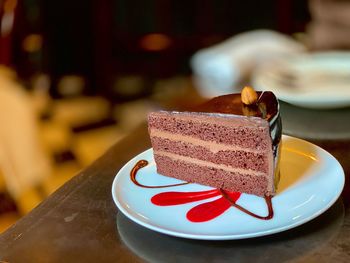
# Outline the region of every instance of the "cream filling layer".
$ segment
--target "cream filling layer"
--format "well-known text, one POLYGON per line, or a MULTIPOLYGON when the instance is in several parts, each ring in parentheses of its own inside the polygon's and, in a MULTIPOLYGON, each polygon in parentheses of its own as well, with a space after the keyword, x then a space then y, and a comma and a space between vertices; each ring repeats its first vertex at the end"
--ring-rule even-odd
POLYGON ((167 139, 178 142, 183 142, 192 144, 196 146, 200 146, 206 148, 211 151, 211 152, 216 153, 220 151, 241 151, 258 154, 260 154, 263 152, 257 150, 245 148, 237 146, 226 145, 211 141, 205 141, 189 136, 162 131, 155 129, 151 129, 150 132, 150 136, 153 137, 157 137, 165 139, 167 139))
POLYGON ((163 151, 154 151, 154 154, 157 155, 168 157, 174 160, 177 160, 197 165, 209 167, 212 167, 216 169, 220 169, 225 171, 243 174, 247 175, 260 176, 265 176, 266 174, 261 172, 249 170, 247 170, 239 168, 233 168, 233 167, 222 164, 217 164, 210 162, 201 160, 194 158, 183 156, 178 155, 176 154, 163 151))

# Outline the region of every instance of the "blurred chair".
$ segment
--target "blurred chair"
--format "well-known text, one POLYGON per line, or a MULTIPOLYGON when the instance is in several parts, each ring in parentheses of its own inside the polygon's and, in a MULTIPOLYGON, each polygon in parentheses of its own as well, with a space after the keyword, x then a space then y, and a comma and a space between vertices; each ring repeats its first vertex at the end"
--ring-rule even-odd
POLYGON ((51 166, 49 158, 44 152, 39 140, 38 121, 37 115, 32 104, 29 96, 21 85, 16 80, 15 73, 8 69, 2 66, 0 69, 0 164, 0 173, 3 177, 6 189, 17 203, 18 209, 23 214, 29 211, 35 206, 44 198, 46 194, 41 186, 44 181, 51 173, 51 166))
MULTIPOLYGON (((0 22, 1 26, 0 31, 0 193, 8 193, 15 200, 18 212, 23 215, 28 212, 42 200, 45 194, 41 186, 45 178, 51 174, 51 167, 50 162, 42 150, 39 140, 37 122, 37 116, 32 106, 30 98, 23 87, 16 80, 16 74, 7 67, 3 66, 12 64, 14 30, 17 19, 18 1, 14 0, 0 1, 0 22)), ((3 203, 8 201, 2 198, 3 203)))
POLYGON ((309 7, 312 20, 308 27, 308 31, 310 48, 315 50, 336 49, 350 49, 350 1, 340 0, 309 0, 309 7))

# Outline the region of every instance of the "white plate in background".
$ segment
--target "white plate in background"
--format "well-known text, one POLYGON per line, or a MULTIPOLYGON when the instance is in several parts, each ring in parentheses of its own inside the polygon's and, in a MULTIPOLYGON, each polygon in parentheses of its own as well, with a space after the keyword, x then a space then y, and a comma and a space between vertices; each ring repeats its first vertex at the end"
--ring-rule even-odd
POLYGON ((260 90, 272 90, 279 99, 294 105, 308 108, 327 109, 346 107, 350 106, 350 52, 324 52, 320 53, 301 54, 286 58, 268 66, 264 66, 255 71, 252 77, 252 84, 255 89, 260 90))

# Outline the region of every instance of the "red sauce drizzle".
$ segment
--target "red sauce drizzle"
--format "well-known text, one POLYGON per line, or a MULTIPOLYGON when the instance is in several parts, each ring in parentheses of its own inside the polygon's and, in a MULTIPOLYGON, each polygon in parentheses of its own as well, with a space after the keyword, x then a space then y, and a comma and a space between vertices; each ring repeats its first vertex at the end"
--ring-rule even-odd
POLYGON ((156 205, 161 206, 167 206, 183 204, 198 201, 203 200, 220 195, 220 191, 218 189, 214 189, 212 190, 196 192, 165 192, 157 194, 151 198, 151 202, 156 205))
MULTIPOLYGON (((225 197, 221 196, 221 197, 213 201, 203 203, 192 208, 187 212, 186 216, 189 221, 193 222, 197 222, 197 223, 209 221, 221 215, 222 214, 231 207, 231 204, 225 197)), ((230 192, 229 194, 233 201, 237 201, 241 195, 241 193, 237 192, 230 192)), ((221 194, 220 189, 215 189, 217 190, 219 194, 221 194)))
MULTIPOLYGON (((212 190, 193 192, 165 192, 154 195, 151 199, 152 203, 159 206, 167 206, 184 204, 207 199, 221 195, 221 197, 215 200, 200 204, 190 209, 186 215, 187 219, 192 222, 205 222, 214 219, 223 213, 232 206, 249 215, 255 218, 263 220, 268 220, 272 219, 274 214, 272 204, 271 196, 264 196, 268 209, 268 216, 260 216, 244 208, 236 203, 242 194, 238 192, 231 192, 220 189, 214 189, 212 190)), ((131 171, 130 176, 132 182, 138 186, 145 188, 162 188, 190 184, 187 182, 183 183, 159 186, 148 186, 139 183, 136 178, 137 172, 142 168, 148 165, 147 160, 140 160, 135 165, 131 171)))

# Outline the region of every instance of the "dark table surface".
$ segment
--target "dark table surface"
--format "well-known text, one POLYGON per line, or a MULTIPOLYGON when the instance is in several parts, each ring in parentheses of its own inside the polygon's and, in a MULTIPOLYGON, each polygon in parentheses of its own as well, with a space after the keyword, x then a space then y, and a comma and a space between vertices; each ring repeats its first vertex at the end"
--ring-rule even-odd
POLYGON ((337 262, 350 262, 350 216, 349 212, 350 190, 348 179, 350 168, 350 131, 348 127, 350 109, 323 111, 302 109, 281 102, 283 121, 285 125, 284 133, 306 139, 324 148, 336 157, 343 166, 346 176, 346 184, 341 197, 333 206, 320 216, 303 225, 281 233, 252 239, 225 241, 204 241, 185 239, 168 236, 147 229, 132 222, 118 211, 112 200, 111 191, 112 182, 119 169, 130 159, 150 146, 146 125, 142 125, 124 139, 115 145, 94 163, 67 183, 26 216, 19 221, 0 236, 0 261, 9 262, 165 262, 253 262, 337 262))

